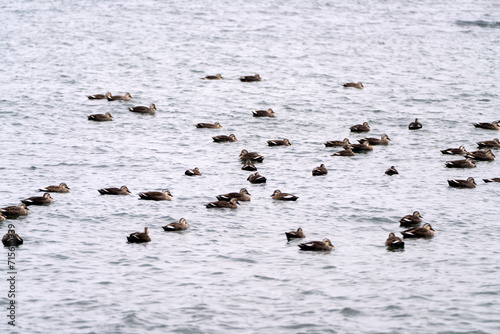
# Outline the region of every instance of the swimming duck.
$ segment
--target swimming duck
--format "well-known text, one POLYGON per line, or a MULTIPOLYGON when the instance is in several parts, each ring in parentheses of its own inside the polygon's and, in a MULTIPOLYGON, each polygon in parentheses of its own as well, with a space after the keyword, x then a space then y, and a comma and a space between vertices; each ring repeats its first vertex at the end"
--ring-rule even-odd
POLYGON ((229 201, 233 198, 235 198, 239 201, 251 201, 251 195, 247 190, 246 188, 242 188, 239 192, 233 192, 221 195, 216 196, 216 198, 220 201, 229 201))
POLYGON ((39 189, 39 191, 46 192, 65 193, 69 192, 70 190, 70 188, 64 183, 60 183, 58 186, 54 185, 49 186, 41 189, 39 189))
POLYGON ((13 246, 17 246, 23 244, 23 240, 19 235, 15 233, 15 230, 9 229, 7 234, 5 234, 2 238, 2 242, 4 246, 8 247, 13 246))
POLYGON ((237 205, 241 205, 238 200, 239 199, 233 198, 232 198, 228 201, 221 201, 211 202, 206 205, 207 208, 237 208, 237 205))
POLYGON ((351 144, 347 146, 344 146, 344 149, 351 148, 353 152, 360 153, 361 153, 374 150, 373 149, 373 146, 370 145, 368 141, 365 141, 361 144, 351 144))
POLYGON ((476 166, 476 164, 469 158, 464 159, 466 160, 459 160, 449 161, 445 163, 445 166, 449 168, 475 168, 476 166))
POLYGON ((49 193, 44 193, 43 196, 39 196, 31 197, 20 201, 23 203, 28 206, 31 205, 46 205, 50 204, 54 201, 52 197, 51 197, 49 193))
POLYGON ((347 147, 345 150, 339 151, 332 154, 331 156, 355 156, 355 154, 352 149, 351 147, 347 147))
POLYGON ((256 75, 242 76, 240 77, 240 81, 245 82, 250 82, 261 81, 261 78, 259 74, 254 74, 256 75))
POLYGON ((390 233, 386 241, 385 242, 385 246, 392 248, 404 248, 404 242, 401 238, 397 237, 396 237, 394 233, 390 233))
POLYGON ((185 171, 185 175, 190 176, 198 176, 196 175, 200 176, 202 175, 201 172, 200 172, 198 167, 193 168, 195 169, 189 169, 185 171))
POLYGON ((327 147, 331 147, 346 146, 350 145, 348 138, 343 138, 345 139, 341 141, 339 140, 328 141, 323 144, 327 147))
POLYGON ((149 107, 143 106, 130 107, 129 110, 130 111, 138 113, 147 114, 155 114, 155 113, 157 110, 155 104, 151 104, 149 107))
POLYGON ((333 249, 334 247, 329 239, 326 238, 321 241, 312 241, 305 243, 299 244, 298 246, 301 250, 312 251, 329 251, 333 249))
POLYGON ((171 200, 173 196, 168 189, 164 189, 160 192, 154 191, 140 193, 138 194, 140 198, 140 199, 147 200, 161 201, 164 200, 171 200))
POLYGON ((391 140, 387 135, 388 134, 382 134, 380 139, 376 138, 363 138, 358 140, 359 143, 362 144, 365 142, 367 142, 371 145, 388 145, 391 140))
POLYGON ((235 136, 234 134, 230 134, 229 136, 225 135, 221 135, 212 137, 214 142, 220 143, 223 142, 236 142, 238 141, 235 136))
POLYGON ((306 237, 304 233, 303 232, 302 228, 299 227, 296 231, 285 232, 285 234, 287 238, 288 241, 292 240, 290 239, 304 238, 306 237))
POLYGON ((487 129, 492 130, 500 130, 500 128, 498 124, 498 122, 494 122, 490 123, 473 123, 473 125, 477 128, 487 129))
POLYGON ((255 165, 249 160, 246 160, 244 164, 241 169, 243 170, 252 171, 257 171, 257 169, 255 165))
POLYGON ((422 128, 422 124, 418 121, 418 118, 416 118, 415 121, 410 123, 408 127, 409 129, 410 130, 414 130, 422 128))
POLYGON ((215 76, 213 75, 208 75, 200 79, 205 80, 221 80, 224 78, 220 75, 222 74, 216 74, 215 76))
POLYGON ((189 225, 184 218, 182 218, 177 222, 171 223, 167 225, 163 226, 164 231, 179 231, 188 229, 189 225))
POLYGON ((275 190, 271 196, 270 197, 275 200, 292 201, 296 201, 299 197, 296 196, 288 193, 283 193, 279 190, 275 190))
POLYGON ((341 86, 346 87, 350 87, 359 89, 363 89, 364 87, 362 83, 360 82, 355 83, 351 82, 349 83, 345 83, 341 86))
POLYGON ((289 140, 288 139, 284 139, 282 140, 267 140, 268 146, 290 146, 291 144, 289 140))
POLYGON ((140 243, 149 242, 152 240, 151 239, 149 235, 149 230, 146 226, 144 229, 144 232, 137 232, 130 234, 131 235, 127 237, 128 242, 133 243, 140 243))
POLYGON ((476 188, 476 184, 474 179, 471 177, 470 177, 466 179, 468 180, 463 180, 457 179, 447 180, 449 186, 457 188, 476 188))
POLYGON ((252 110, 252 115, 255 117, 275 117, 275 115, 274 111, 270 108, 266 109, 268 110, 252 110))
POLYGON ((468 153, 465 149, 464 146, 460 146, 457 148, 449 148, 445 150, 441 150, 442 155, 443 154, 452 155, 456 155, 456 154, 460 155, 464 155, 468 153))
POLYGON ((393 175, 398 174, 400 173, 396 170, 395 166, 392 166, 386 170, 385 173, 385 174, 389 175, 393 175))
POLYGON ((112 96, 113 95, 109 92, 105 93, 107 94, 98 94, 87 96, 89 100, 90 99, 92 100, 97 99, 95 100, 107 99, 107 98, 112 96))
POLYGON ((430 224, 426 223, 421 227, 416 227, 406 230, 400 233, 403 235, 403 238, 429 238, 434 236, 434 232, 436 231, 432 228, 430 224))
POLYGON ((95 121, 99 122, 108 121, 112 121, 113 117, 109 112, 106 112, 106 114, 97 114, 89 115, 87 116, 89 121, 95 121))
POLYGON ((423 218, 418 211, 416 211, 411 215, 407 215, 400 219, 400 226, 409 226, 416 225, 421 223, 421 218, 423 218))
POLYGON ((3 221, 7 219, 3 214, 4 213, 0 212, 0 221, 3 221))
POLYGON ((131 101, 129 100, 133 98, 128 92, 124 94, 126 95, 120 96, 122 95, 116 95, 108 96, 107 99, 109 101, 121 100, 126 101, 131 101))
POLYGON ((253 162, 262 162, 264 159, 264 157, 255 152, 249 152, 245 149, 243 149, 240 154, 239 158, 242 160, 249 160, 253 162))
POLYGON ((487 150, 481 151, 482 150, 469 152, 465 155, 466 158, 470 158, 475 160, 486 161, 493 161, 495 158, 495 156, 490 149, 485 149, 487 150))
POLYGON ((263 176, 262 176, 257 172, 255 173, 250 175, 247 179, 250 183, 256 184, 265 183, 267 182, 267 179, 263 176))
POLYGON ((484 179, 482 180, 486 183, 493 182, 500 182, 500 178, 490 178, 488 179, 484 179))
POLYGON ((329 172, 328 171, 324 165, 325 164, 321 164, 321 165, 317 167, 312 170, 312 175, 314 176, 318 176, 325 175, 329 172))
POLYGON ((477 142, 477 145, 480 147, 495 147, 500 148, 500 142, 498 138, 496 138, 490 141, 487 141, 477 142))
POLYGON ((98 189, 98 192, 102 195, 127 195, 131 194, 131 193, 127 187, 128 186, 123 186, 119 188, 117 188, 113 187, 109 188, 98 189))
POLYGON ((370 130, 370 128, 368 122, 364 122, 363 124, 358 124, 350 127, 350 131, 353 132, 369 132, 370 130))
POLYGON ((197 128, 222 128, 222 126, 218 123, 220 122, 216 122, 212 124, 210 123, 199 123, 194 126, 197 128))
POLYGON ((23 203, 22 202, 16 206, 8 206, 0 209, 0 211, 4 216, 8 217, 12 217, 23 216, 28 215, 30 209, 23 203))

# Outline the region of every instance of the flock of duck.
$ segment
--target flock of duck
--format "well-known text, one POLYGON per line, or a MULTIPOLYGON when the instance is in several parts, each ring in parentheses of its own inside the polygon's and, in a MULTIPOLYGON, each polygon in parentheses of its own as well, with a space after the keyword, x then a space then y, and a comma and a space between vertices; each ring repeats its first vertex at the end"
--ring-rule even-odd
MULTIPOLYGON (((476 168, 476 161, 493 161, 495 157, 491 149, 500 149, 499 139, 477 142, 478 147, 485 149, 469 152, 462 146, 441 150, 442 154, 449 155, 462 155, 464 159, 449 161, 444 164, 449 168, 476 168)), ((50 205, 54 200, 49 193, 67 193, 71 189, 64 183, 39 189, 39 191, 44 192, 43 196, 35 196, 24 199, 17 205, 0 208, 0 221, 28 215, 30 206, 37 205, 50 205)), ((388 145, 391 140, 387 134, 382 134, 380 138, 363 138, 358 140, 359 143, 351 143, 348 138, 324 142, 325 147, 342 147, 343 150, 335 152, 331 156, 354 156, 358 153, 365 153, 373 150, 373 146, 382 145, 388 145)), ((400 219, 400 226, 410 228, 400 232, 404 238, 433 238, 435 230, 428 222, 420 226, 423 217, 417 211, 400 219)), ((206 204, 206 208, 237 208, 241 201, 251 201, 251 195, 245 187, 238 192, 232 192, 216 196, 217 200, 206 204)), ((242 150, 239 157, 243 163, 242 170, 256 171, 246 179, 251 183, 266 183, 266 178, 258 173, 254 163, 263 161, 264 157, 256 152, 250 152, 242 150)), ((326 238, 321 241, 313 241, 297 244, 301 250, 318 251, 330 251, 334 247, 330 240, 326 238)), ((138 193, 139 198, 143 200, 162 201, 170 201, 174 196, 167 188, 160 191, 150 191, 138 193)), ((108 93, 86 96, 91 100, 129 101, 133 98, 128 92, 124 95, 114 95, 108 93)), ((142 232, 135 232, 126 237, 129 243, 140 243, 152 241, 149 235, 149 230, 146 226, 142 232)), ((2 243, 6 246, 17 246, 23 243, 23 239, 10 228, 8 233, 3 236, 2 243)), ((448 180, 449 187, 457 188, 475 188, 477 184, 473 178, 469 177, 465 180, 458 179, 448 180)), ((182 217, 178 222, 173 222, 162 227, 164 231, 180 231, 188 229, 190 224, 182 217)), ((96 190, 102 195, 131 195, 126 185, 119 188, 105 188, 96 190)), ((404 248, 404 241, 391 232, 385 243, 388 249, 399 249, 404 248)), ((275 200, 288 201, 296 201, 299 197, 276 189, 270 197, 275 200)), ((155 114, 157 109, 154 103, 148 107, 144 106, 129 107, 129 111, 144 114, 155 114)), ((89 121, 104 122, 113 120, 113 116, 108 112, 104 114, 87 115, 89 121)), ((213 141, 219 143, 234 142, 239 141, 234 134, 213 136, 213 141)), ((371 131, 368 122, 350 126, 350 132, 365 133, 371 131)), ((287 240, 301 239, 306 237, 301 227, 296 230, 285 233, 287 240)), ((274 111, 270 107, 266 110, 253 110, 251 114, 255 117, 275 117, 274 111)), ((475 128, 499 131, 498 121, 490 123, 474 123, 475 128)), ((223 127, 219 122, 195 124, 196 128, 218 129, 223 127)), ((290 146, 291 142, 287 138, 280 140, 270 140, 266 142, 270 146, 290 146)), ((323 163, 312 170, 312 176, 320 176, 325 175, 329 172, 323 163)), ((261 81, 261 77, 257 74, 239 77, 241 82, 254 82, 261 81)), ((417 130, 422 128, 422 124, 416 119, 408 125, 408 130, 417 130)), ((185 176, 201 176, 201 171, 197 168, 185 170, 185 176)), ((344 87, 360 89, 365 88, 361 82, 343 84, 344 87)), ((225 79, 219 74, 206 76, 202 80, 220 80, 225 79)), ((395 167, 393 165, 384 172, 388 175, 400 174, 395 167)), ((484 179, 484 182, 500 182, 500 178, 484 179)))

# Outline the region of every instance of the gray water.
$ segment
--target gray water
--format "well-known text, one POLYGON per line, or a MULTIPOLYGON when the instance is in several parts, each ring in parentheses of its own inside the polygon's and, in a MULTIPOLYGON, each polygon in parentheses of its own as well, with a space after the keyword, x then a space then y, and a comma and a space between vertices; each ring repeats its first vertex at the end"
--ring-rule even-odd
POLYGON ((482 178, 500 177, 498 162, 479 162, 476 169, 446 169, 444 163, 461 157, 443 156, 439 150, 464 145, 469 152, 477 149, 475 142, 499 137, 499 132, 477 129, 470 123, 500 120, 499 101, 500 5, 492 0, 424 1, 251 1, 34 1, 9 2, 0 5, 0 69, 1 169, 0 206, 16 205, 22 199, 39 194, 36 189, 66 181, 72 192, 52 195, 56 201, 51 206, 33 207, 28 217, 0 223, 2 236, 12 222, 26 242, 16 250, 17 290, 16 328, 7 324, 7 248, 2 251, 0 332, 21 333, 241 333, 500 333, 500 263, 498 219, 500 184, 483 183, 482 178), (400 233, 399 219, 417 209, 437 232, 430 240, 407 240, 405 251, 391 252, 383 246, 389 232, 400 233), (324 147, 325 141, 379 136, 386 132, 392 140, 391 144, 351 158, 330 156, 339 149, 324 147), (296 241, 287 242, 283 232, 302 227, 308 241, 329 238, 336 248, 328 253, 301 252, 296 241), (218 195, 244 187, 254 196, 235 210, 215 210, 204 207, 218 195), (268 184, 252 185, 246 179, 251 172, 243 171, 238 156, 243 148, 266 156, 258 167, 268 184), (175 197, 171 202, 138 201, 138 192, 168 188, 175 197), (110 91, 114 94, 129 92, 134 98, 129 102, 90 101, 85 96, 110 91), (96 189, 126 185, 134 194, 122 197, 100 196, 96 189), (127 244, 126 236, 149 226, 152 243, 127 244), (191 224, 188 231, 166 234, 160 227, 183 217, 191 224), (477 189, 448 188, 447 179, 475 177, 477 189), (159 108, 155 116, 131 114, 127 107, 154 103, 159 108), (269 198, 276 188, 300 196, 297 202, 276 202, 269 198), (87 121, 87 115, 107 112, 114 116, 113 122, 97 123, 87 121), (216 145, 211 136, 234 133, 239 142, 216 145), (351 134, 348 127, 366 121, 372 126, 368 134, 351 134), (274 109, 275 119, 251 117, 251 109, 274 109), (290 138, 291 147, 267 147, 266 140, 290 138), (194 123, 220 121, 223 129, 195 129, 194 123), (310 171, 324 162, 330 174, 314 178, 310 171), (263 81, 243 84, 238 77, 258 73, 263 81), (342 88, 341 83, 363 81, 364 90, 342 88), (199 167, 202 177, 184 177, 185 169, 199 167), (423 129, 409 132, 407 125, 418 117, 423 129), (390 177, 383 172, 394 164, 401 174, 390 177), (220 73, 226 80, 208 81, 199 78, 220 73))

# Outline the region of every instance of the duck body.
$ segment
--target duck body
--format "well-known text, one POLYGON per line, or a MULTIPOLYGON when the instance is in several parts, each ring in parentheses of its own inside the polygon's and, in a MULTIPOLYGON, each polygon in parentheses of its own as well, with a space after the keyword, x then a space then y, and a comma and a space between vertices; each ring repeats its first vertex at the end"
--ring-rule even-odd
POLYGON ((320 176, 328 174, 328 171, 324 165, 325 164, 321 164, 321 165, 317 167, 312 170, 312 175, 315 176, 320 176))
POLYGON ((222 126, 217 122, 213 123, 199 123, 194 126, 197 128, 208 128, 213 129, 218 128, 222 128, 222 126))
POLYGON ((289 140, 288 139, 285 139, 281 140, 268 140, 267 142, 268 146, 290 146, 291 144, 289 140))
POLYGON ((247 179, 250 183, 257 184, 266 183, 267 181, 267 179, 263 176, 262 176, 257 172, 255 173, 250 175, 247 179))
POLYGON ((121 186, 123 187, 117 188, 113 187, 109 188, 98 189, 98 192, 102 195, 127 195, 132 194, 126 186, 121 186))
POLYGON ((469 152, 464 156, 467 158, 483 161, 493 161, 495 158, 495 156, 490 149, 487 149, 483 151, 482 150, 469 152))
POLYGON ((108 112, 105 114, 97 114, 89 115, 87 116, 89 121, 96 121, 98 122, 111 121, 113 120, 113 116, 108 112))
POLYGON ((131 101, 129 100, 133 98, 128 92, 124 94, 126 95, 116 95, 108 96, 107 99, 109 101, 114 101, 118 100, 125 101, 131 101))
POLYGON ((401 218, 400 221, 400 226, 412 226, 420 224, 422 220, 421 219, 422 217, 418 211, 414 211, 412 215, 407 215, 401 218))
POLYGON ((491 147, 500 148, 500 142, 498 138, 496 138, 490 141, 487 141, 477 142, 478 147, 491 147))
POLYGON ((254 74, 256 75, 241 76, 240 79, 241 82, 252 82, 261 81, 261 78, 259 74, 254 74))
POLYGON ((370 128, 368 122, 364 122, 363 124, 358 124, 350 127, 350 131, 353 132, 369 132, 370 130, 370 128))
POLYGON ((23 240, 19 235, 15 233, 15 230, 8 230, 8 233, 3 236, 2 238, 2 242, 5 247, 16 246, 23 244, 23 240))
POLYGON ((450 187, 459 188, 476 188, 476 184, 474 179, 471 177, 470 176, 467 180, 463 180, 457 179, 447 180, 448 183, 450 187))
POLYGON ((478 166, 469 158, 464 159, 466 160, 459 160, 449 161, 445 163, 445 166, 449 168, 474 168, 478 166))
POLYGON ((221 135, 212 137, 214 142, 220 143, 227 142, 236 142, 238 141, 235 136, 234 134, 230 134, 229 136, 225 135, 221 135))
POLYGON ((107 99, 107 98, 112 96, 113 95, 109 92, 105 93, 107 94, 98 94, 87 96, 89 100, 98 100, 107 99))
POLYGON ((255 152, 249 152, 245 149, 241 151, 239 158, 242 160, 249 160, 253 162, 262 162, 264 159, 264 157, 255 152))
POLYGON ((251 201, 251 195, 247 190, 246 188, 242 188, 239 192, 233 192, 216 196, 216 198, 220 201, 229 201, 233 198, 235 198, 239 201, 251 201))
POLYGON ((345 140, 339 141, 341 140, 336 140, 328 141, 324 143, 325 147, 337 147, 346 146, 350 145, 348 138, 343 139, 345 140))
POLYGON ((252 160, 246 160, 244 164, 241 169, 243 170, 252 171, 257 171, 257 167, 250 161, 252 160))
POLYGON ((296 196, 288 193, 283 193, 279 190, 275 190, 271 196, 271 198, 275 200, 290 201, 296 201, 299 197, 296 196))
POLYGON ((150 236, 149 235, 149 229, 146 227, 145 227, 143 232, 135 232, 131 234, 127 237, 127 241, 130 243, 141 243, 150 242, 151 240, 150 236))
POLYGON ((296 231, 285 232, 288 242, 289 241, 293 239, 301 238, 305 238, 306 237, 304 233, 303 232, 302 228, 299 227, 296 231))
POLYGON ((411 130, 416 130, 422 128, 422 125, 416 117, 415 121, 410 123, 408 127, 410 131, 411 130))
POLYGON ((486 183, 495 182, 500 182, 500 178, 490 178, 488 179, 484 179, 482 180, 486 183))
POLYGON ((201 172, 200 172, 198 167, 197 167, 193 169, 189 169, 185 171, 185 175, 190 176, 200 176, 202 175, 201 172))
POLYGON ((350 146, 345 149, 344 150, 333 153, 331 156, 355 156, 355 153, 354 153, 352 148, 350 146))
POLYGON ((357 153, 361 153, 371 151, 373 150, 373 146, 370 145, 368 141, 365 141, 361 144, 351 144, 347 146, 344 146, 344 149, 351 148, 353 152, 357 153))
POLYGON ((226 201, 224 200, 222 201, 218 200, 220 201, 211 202, 206 205, 207 208, 237 208, 237 205, 240 205, 239 201, 235 198, 231 198, 230 201, 226 201))
POLYGON ((13 217, 24 216, 28 215, 29 211, 29 207, 28 209, 26 205, 27 204, 21 203, 16 206, 8 206, 0 209, 0 212, 6 217, 13 217))
POLYGON ((449 148, 441 151, 442 154, 453 155, 464 155, 468 153, 465 149, 464 146, 460 146, 457 148, 449 148))
POLYGON ((353 88, 362 89, 364 88, 363 84, 360 82, 355 83, 351 82, 349 83, 345 83, 341 86, 346 87, 353 88))
POLYGON ((164 189, 160 192, 154 191, 147 192, 143 192, 138 194, 140 198, 140 199, 147 200, 161 201, 166 200, 171 200, 173 196, 168 189, 164 189))
POLYGON ((154 113, 158 110, 157 109, 155 105, 156 104, 152 104, 148 107, 144 106, 139 106, 131 107, 130 106, 129 111, 137 113, 146 114, 156 114, 154 113))
POLYGON ((301 250, 310 251, 329 251, 333 249, 334 247, 329 239, 326 238, 321 241, 312 241, 305 243, 299 244, 298 246, 301 250))
POLYGON ((222 74, 218 74, 214 75, 208 75, 200 79, 205 80, 221 80, 224 78, 220 75, 222 74))
POLYGON ((368 142, 369 145, 388 145, 391 140, 387 135, 388 134, 383 134, 380 139, 376 138, 363 138, 357 141, 361 144, 368 142))
POLYGON ((401 238, 397 237, 396 237, 394 233, 390 233, 386 241, 385 242, 385 246, 389 247, 390 248, 404 248, 404 242, 401 238))
POLYGON ((66 184, 67 183, 61 183, 58 185, 53 185, 43 188, 39 189, 39 191, 46 192, 63 193, 67 193, 71 190, 70 189, 66 184))
POLYGON ((27 206, 32 205, 47 205, 51 204, 54 200, 53 199, 50 195, 49 193, 44 193, 43 196, 37 196, 31 197, 20 201, 23 203, 27 206))
POLYGON ((255 117, 275 117, 275 115, 274 111, 270 108, 266 109, 268 110, 252 110, 252 115, 255 117))
POLYGON ((184 218, 182 218, 177 222, 171 223, 162 227, 164 230, 165 231, 179 231, 188 229, 189 225, 187 222, 184 218))
POLYGON ((401 233, 403 236, 403 238, 429 238, 434 236, 434 234, 435 230, 432 228, 430 224, 427 223, 423 225, 425 226, 419 227, 415 227, 402 232, 401 233))
POLYGON ((395 166, 392 166, 386 170, 385 173, 386 174, 391 176, 392 175, 398 174, 400 173, 396 170, 395 166))
POLYGON ((498 122, 494 122, 490 123, 473 123, 473 125, 477 128, 479 128, 491 130, 500 130, 500 128, 498 124, 498 122))

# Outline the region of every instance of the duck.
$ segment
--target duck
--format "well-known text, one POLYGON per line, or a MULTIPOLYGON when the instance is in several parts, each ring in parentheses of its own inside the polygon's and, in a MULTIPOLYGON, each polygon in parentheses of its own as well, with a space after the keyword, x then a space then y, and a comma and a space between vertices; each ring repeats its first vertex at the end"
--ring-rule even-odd
POLYGON ((291 144, 289 140, 288 139, 285 139, 281 140, 268 140, 267 142, 268 146, 290 146, 291 144))
POLYGON ((321 241, 312 241, 305 243, 299 244, 298 246, 301 250, 310 251, 329 251, 333 249, 334 247, 329 239, 326 238, 321 241))
POLYGON ((371 145, 388 145, 391 140, 388 136, 387 134, 382 134, 380 139, 376 138, 363 138, 358 140, 359 143, 362 144, 365 142, 368 142, 370 146, 371 145))
POLYGON ((216 123, 199 123, 194 126, 197 128, 212 128, 210 129, 218 128, 222 128, 222 127, 219 122, 214 122, 216 123))
POLYGON ((148 107, 144 106, 140 106, 130 107, 128 110, 132 112, 140 113, 145 114, 156 114, 154 113, 158 110, 157 109, 155 105, 156 104, 152 104, 148 107))
POLYGON ((257 171, 257 167, 250 161, 252 160, 246 160, 244 164, 241 169, 243 170, 252 171, 257 171))
POLYGON ((58 185, 51 185, 44 188, 39 189, 39 191, 44 192, 66 193, 68 193, 70 190, 66 183, 61 183, 58 185))
POLYGON ((88 96, 87 97, 88 99, 93 100, 98 100, 107 99, 107 98, 112 96, 113 95, 109 92, 108 92, 104 94, 96 94, 88 96))
POLYGON ((18 246, 22 244, 23 244, 23 240, 19 235, 15 233, 15 230, 9 229, 7 234, 6 234, 2 237, 2 241, 3 245, 7 247, 14 246, 18 246))
POLYGON ((239 158, 242 160, 249 160, 253 162, 262 162, 264 159, 264 157, 255 152, 249 152, 245 149, 243 149, 240 154, 239 158))
POLYGON ((229 201, 233 198, 235 198, 239 201, 251 201, 251 195, 246 188, 242 188, 239 192, 233 192, 220 195, 216 196, 216 198, 220 201, 229 201))
POLYGON ((214 142, 220 143, 225 142, 236 142, 238 141, 235 136, 234 134, 230 134, 229 136, 225 135, 221 135, 212 137, 214 142))
POLYGON ((274 111, 270 108, 266 109, 268 110, 252 110, 252 115, 255 117, 275 117, 275 115, 274 111))
POLYGON ((315 176, 320 176, 328 174, 328 170, 326 168, 324 164, 321 164, 321 165, 317 167, 312 170, 312 175, 315 176))
POLYGON ((271 196, 270 197, 275 200, 290 201, 296 201, 299 197, 296 196, 288 193, 283 193, 279 190, 275 190, 271 196))
POLYGON ((87 116, 89 121, 96 121, 98 122, 111 121, 113 120, 113 116, 108 112, 105 113, 107 114, 97 114, 89 115, 87 116))
POLYGON ((496 138, 490 141, 487 141, 477 142, 478 147, 495 147, 500 148, 500 142, 498 138, 496 138))
POLYGON ((474 178, 470 177, 466 179, 468 180, 463 180, 457 179, 447 180, 449 186, 456 188, 476 188, 476 184, 474 178))
POLYGON ((429 238, 434 236, 435 231, 429 223, 425 223, 422 227, 416 227, 400 232, 403 236, 403 238, 429 238))
POLYGON ((50 193, 44 193, 43 196, 36 196, 21 200, 21 202, 25 204, 26 206, 33 205, 47 205, 51 204, 54 200, 50 195, 50 193))
POLYGON ((488 123, 473 123, 473 125, 477 128, 479 128, 491 130, 500 130, 500 128, 498 124, 498 122, 494 121, 496 122, 488 123))
POLYGON ((250 183, 256 184, 265 183, 267 182, 267 179, 263 176, 262 176, 257 172, 255 173, 250 175, 247 179, 250 183))
POLYGON ((484 179, 482 180, 486 183, 495 182, 500 182, 500 178, 490 178, 488 179, 484 179))
POLYGON ((238 200, 239 199, 233 198, 232 198, 228 201, 219 201, 211 202, 206 205, 207 208, 237 208, 237 205, 241 205, 238 200))
POLYGON ((408 127, 410 131, 411 130, 416 130, 422 128, 422 124, 419 121, 417 117, 415 120, 415 121, 410 123, 408 127))
POLYGON ((171 223, 162 227, 164 230, 165 231, 179 231, 188 229, 189 225, 187 222, 184 218, 182 218, 177 222, 171 223))
POLYGON ((351 147, 347 147, 345 150, 339 151, 332 154, 331 156, 355 156, 355 154, 352 149, 351 147))
POLYGON ((359 144, 351 144, 347 146, 344 146, 344 149, 351 148, 353 152, 360 153, 361 153, 374 150, 373 149, 373 146, 370 145, 368 141, 364 141, 363 143, 359 144))
POLYGON ((395 167, 396 166, 392 166, 386 170, 385 173, 386 174, 391 176, 392 175, 399 174, 399 173, 395 167))
POLYGON ((108 96, 107 99, 109 101, 121 100, 126 101, 131 101, 129 100, 133 98, 128 92, 124 94, 126 95, 116 95, 108 96))
POLYGON ((385 242, 385 246, 389 247, 390 248, 404 248, 404 242, 401 238, 397 237, 396 237, 394 233, 390 233, 386 241, 385 242))
POLYGON ((221 74, 218 74, 214 75, 208 75, 200 79, 205 80, 222 80, 223 78, 221 74))
POLYGON ((478 166, 469 158, 464 159, 466 160, 459 160, 449 161, 445 163, 445 166, 449 168, 474 168, 478 166))
POLYGON ((363 84, 360 82, 355 83, 351 82, 347 83, 342 84, 343 87, 349 87, 353 88, 362 89, 364 88, 363 84))
POLYGON ((296 231, 285 232, 288 242, 289 241, 292 239, 305 238, 306 236, 303 232, 302 228, 299 227, 296 231))
POLYGON ((202 175, 201 172, 200 172, 198 167, 193 168, 195 169, 189 169, 185 171, 185 175, 190 176, 200 176, 202 175))
POLYGON ((150 242, 151 240, 150 236, 149 235, 149 231, 148 227, 145 227, 143 232, 135 232, 130 234, 127 238, 128 242, 131 243, 139 243, 150 242))
POLYGON ((117 188, 113 187, 109 188, 98 189, 98 192, 102 195, 127 195, 131 194, 131 193, 127 187, 127 186, 126 187, 125 185, 119 188, 117 188))
POLYGON ((0 212, 0 222, 3 221, 5 221, 7 218, 2 214, 4 213, 0 212))
POLYGON ((486 161, 493 161, 495 158, 495 156, 490 149, 485 149, 487 150, 481 151, 482 150, 469 152, 465 155, 466 158, 470 158, 475 160, 486 161))
POLYGON ((412 215, 407 215, 401 218, 400 221, 400 226, 410 226, 420 224, 422 220, 420 219, 423 218, 418 211, 414 211, 412 215))
POLYGON ((324 143, 325 147, 333 147, 346 146, 350 145, 348 138, 344 138, 344 140, 340 141, 341 140, 336 140, 328 141, 324 143))
POLYGON ((250 82, 261 81, 261 78, 259 74, 254 74, 256 75, 241 76, 240 79, 241 82, 250 82))
POLYGON ((453 155, 464 155, 468 153, 465 148, 465 147, 461 145, 457 148, 449 148, 441 151, 442 154, 453 155))
POLYGON ((140 198, 140 199, 147 200, 152 200, 156 201, 169 200, 169 201, 174 197, 168 189, 164 189, 160 192, 154 191, 147 192, 143 192, 138 194, 140 198))
POLYGON ((9 206, 2 208, 0 208, 0 211, 4 216, 9 217, 25 216, 28 215, 30 209, 25 204, 21 202, 16 206, 9 206))
POLYGON ((369 132, 370 130, 370 128, 368 122, 364 122, 363 124, 358 124, 350 127, 350 131, 353 132, 369 132))

